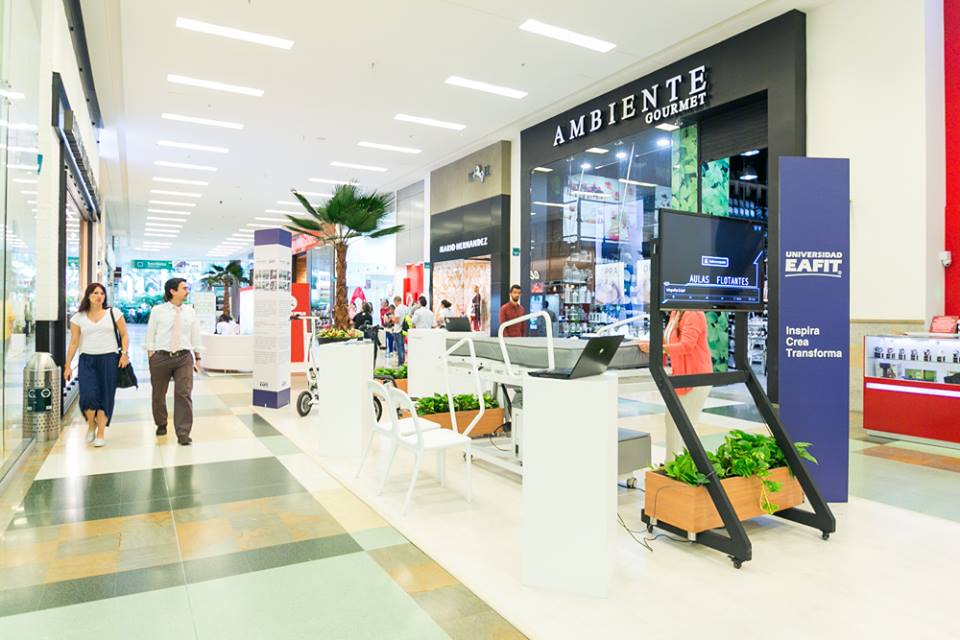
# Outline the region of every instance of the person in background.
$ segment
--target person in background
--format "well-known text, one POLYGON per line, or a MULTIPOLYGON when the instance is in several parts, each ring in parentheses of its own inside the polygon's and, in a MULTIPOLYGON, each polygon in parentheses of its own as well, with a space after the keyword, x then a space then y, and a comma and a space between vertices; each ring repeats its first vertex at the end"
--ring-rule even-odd
POLYGON ((408 316, 410 312, 408 307, 402 304, 402 297, 398 295, 394 299, 394 314, 392 319, 394 324, 394 338, 398 359, 397 366, 402 366, 405 362, 405 333, 403 329, 404 319, 408 316))
POLYGON ((112 418, 117 384, 117 369, 129 366, 128 350, 129 340, 125 321, 121 312, 108 306, 105 287, 99 283, 91 283, 86 289, 77 313, 71 319, 71 338, 64 369, 64 379, 69 382, 73 373, 71 364, 78 349, 80 353, 78 369, 81 411, 86 419, 88 427, 87 442, 99 447, 106 445, 105 428, 112 418), (121 344, 117 344, 114 322, 120 334, 121 344))
POLYGON ((380 325, 386 327, 387 325, 387 317, 389 314, 389 301, 385 298, 381 300, 379 312, 380 325))
MULTIPOLYGON (((508 321, 515 319, 526 314, 526 311, 520 303, 521 289, 519 285, 515 284, 511 286, 509 293, 510 299, 506 303, 501 306, 499 313, 499 322, 501 325, 508 321)), ((506 337, 522 337, 526 336, 526 323, 519 323, 506 328, 502 334, 506 337)))
MULTIPOLYGON (((542 310, 546 312, 549 316, 553 335, 557 335, 556 325, 557 319, 556 313, 549 308, 549 303, 545 298, 542 303, 542 310)), ((541 318, 537 318, 537 335, 542 336, 547 336, 546 322, 541 318)))
MULTIPOLYGON (((669 357, 672 375, 687 375, 713 373, 713 364, 707 337, 706 315, 701 311, 671 311, 663 339, 665 355, 669 357)), ((706 387, 677 388, 676 392, 691 423, 695 426, 712 387, 706 387)), ((665 418, 666 432, 666 461, 672 461, 677 454, 685 449, 683 440, 672 417, 668 411, 665 418)), ((638 346, 641 351, 649 354, 650 346, 648 341, 639 341, 638 346)))
POLYGON ((367 302, 362 303, 360 312, 355 315, 352 320, 355 329, 365 331, 369 329, 373 325, 372 310, 372 305, 367 302))
POLYGON ((387 311, 383 316, 383 324, 386 336, 387 344, 387 351, 388 355, 394 354, 395 349, 396 335, 394 332, 394 323, 393 318, 395 311, 395 306, 391 304, 387 307, 387 311))
POLYGON ((234 335, 238 334, 238 328, 230 315, 224 314, 218 318, 216 326, 215 333, 219 335, 234 335))
POLYGON ((437 326, 441 328, 445 327, 445 321, 449 318, 454 317, 454 313, 451 302, 445 299, 442 300, 437 320, 437 326))
POLYGON ((200 355, 200 325, 193 307, 184 303, 189 293, 189 288, 184 278, 170 278, 164 285, 164 302, 152 308, 148 322, 145 343, 148 355, 152 392, 152 407, 157 436, 165 436, 167 432, 168 413, 166 403, 166 395, 170 380, 174 380, 174 425, 179 444, 185 446, 192 444, 193 407, 192 403, 193 373, 199 371, 200 355))
POLYGON ((433 313, 429 308, 426 296, 420 296, 418 301, 419 306, 414 312, 412 318, 412 328, 427 329, 434 328, 436 324, 436 320, 433 313))
POLYGON ((480 292, 480 288, 477 284, 473 286, 474 295, 471 302, 470 313, 471 326, 474 331, 480 331, 482 324, 482 298, 480 292))

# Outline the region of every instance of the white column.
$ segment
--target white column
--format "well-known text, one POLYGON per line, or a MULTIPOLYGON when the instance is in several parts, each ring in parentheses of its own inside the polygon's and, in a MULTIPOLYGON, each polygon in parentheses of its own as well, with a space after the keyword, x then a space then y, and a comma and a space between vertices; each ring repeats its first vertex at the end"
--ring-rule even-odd
POLYGON ((617 521, 617 380, 612 373, 575 380, 556 380, 526 376, 523 387, 524 447, 522 547, 522 579, 525 585, 566 593, 602 597, 607 596, 612 575, 617 521))
POLYGON ((291 390, 290 385, 291 364, 290 347, 291 340, 290 315, 294 300, 291 294, 292 258, 290 232, 282 229, 266 229, 255 232, 254 265, 254 335, 253 405, 275 409, 283 407, 290 403, 291 390))

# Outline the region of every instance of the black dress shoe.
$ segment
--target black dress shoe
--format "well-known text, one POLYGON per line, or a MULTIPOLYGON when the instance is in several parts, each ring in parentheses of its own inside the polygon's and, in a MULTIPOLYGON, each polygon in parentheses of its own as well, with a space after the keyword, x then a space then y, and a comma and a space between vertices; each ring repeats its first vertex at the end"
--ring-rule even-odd
POLYGON ((156 435, 159 436, 164 436, 167 434, 167 430, 166 426, 158 426, 156 430, 156 435))
POLYGON ((187 446, 191 445, 192 441, 192 439, 188 436, 178 436, 178 443, 183 446, 187 446))

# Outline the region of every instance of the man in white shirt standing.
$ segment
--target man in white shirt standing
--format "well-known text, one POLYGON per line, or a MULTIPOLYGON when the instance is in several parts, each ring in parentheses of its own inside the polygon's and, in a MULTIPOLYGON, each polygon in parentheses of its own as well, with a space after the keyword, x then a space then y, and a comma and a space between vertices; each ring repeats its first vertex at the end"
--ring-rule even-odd
POLYGON ((405 349, 403 323, 404 318, 409 315, 409 309, 402 302, 401 296, 397 295, 394 299, 395 306, 394 315, 394 324, 393 329, 395 334, 395 344, 398 356, 398 366, 402 366, 405 362, 405 349))
POLYGON ((189 288, 183 278, 171 278, 164 284, 164 298, 166 302, 153 307, 149 318, 145 343, 148 354, 152 389, 152 408, 157 437, 166 435, 168 416, 166 396, 170 380, 174 380, 174 425, 179 444, 186 446, 193 442, 190 436, 193 420, 192 393, 194 372, 199 370, 200 354, 200 326, 193 307, 183 304, 189 293, 189 288))
POLYGON ((426 329, 434 328, 436 321, 434 314, 429 308, 426 296, 420 296, 418 301, 420 306, 414 311, 412 318, 413 328, 426 329))

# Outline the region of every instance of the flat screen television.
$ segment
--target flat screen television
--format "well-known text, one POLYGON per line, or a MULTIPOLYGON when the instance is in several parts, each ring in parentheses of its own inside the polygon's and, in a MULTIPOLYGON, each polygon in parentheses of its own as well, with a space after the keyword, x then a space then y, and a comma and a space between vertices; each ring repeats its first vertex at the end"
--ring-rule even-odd
POLYGON ((766 242, 766 225, 755 221, 678 211, 670 209, 659 209, 658 239, 660 303, 661 309, 689 309, 743 311, 761 311, 763 307, 763 295, 766 242))

